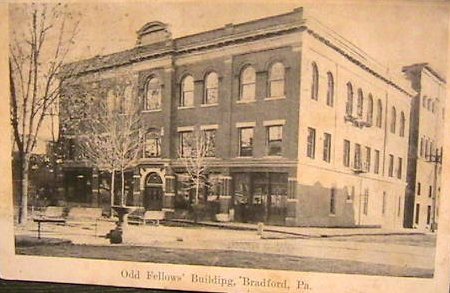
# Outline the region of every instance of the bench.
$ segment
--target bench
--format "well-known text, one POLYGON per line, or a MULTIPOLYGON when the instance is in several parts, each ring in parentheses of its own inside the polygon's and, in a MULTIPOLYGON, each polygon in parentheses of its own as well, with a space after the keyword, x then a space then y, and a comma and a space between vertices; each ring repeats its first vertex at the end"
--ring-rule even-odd
POLYGON ((149 222, 151 222, 157 226, 159 225, 160 221, 165 219, 165 212, 163 211, 138 211, 137 213, 133 213, 128 216, 128 223, 131 224, 145 225, 149 222))
POLYGON ((95 227, 95 235, 97 235, 97 222, 102 216, 102 208, 88 208, 78 207, 74 207, 70 209, 67 219, 67 223, 70 225, 76 225, 87 226, 91 225, 95 227))
POLYGON ((64 211, 64 207, 52 206, 47 206, 43 214, 40 215, 33 218, 33 222, 39 223, 38 224, 38 239, 41 239, 41 227, 42 223, 44 223, 65 224, 67 220, 63 217, 64 211))

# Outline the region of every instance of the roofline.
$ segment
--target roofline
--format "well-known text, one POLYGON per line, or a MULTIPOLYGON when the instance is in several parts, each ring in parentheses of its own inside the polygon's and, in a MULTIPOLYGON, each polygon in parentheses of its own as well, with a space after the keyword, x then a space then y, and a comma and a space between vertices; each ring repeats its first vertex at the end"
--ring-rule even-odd
MULTIPOLYGON (((125 61, 114 64, 105 64, 96 68, 83 70, 78 75, 90 73, 125 65, 149 59, 170 55, 181 55, 195 51, 206 50, 217 47, 224 46, 237 42, 241 43, 269 37, 276 35, 292 33, 292 32, 305 31, 326 45, 333 49, 364 70, 413 98, 415 90, 407 89, 392 80, 388 74, 382 74, 378 73, 388 69, 382 66, 364 52, 364 51, 319 22, 314 17, 310 17, 306 20, 302 14, 303 8, 296 8, 290 12, 258 19, 234 25, 229 23, 223 27, 194 34, 173 39, 171 43, 165 49, 142 56, 131 56, 130 60, 125 61), (232 31, 233 28, 238 28, 245 25, 257 23, 257 22, 296 14, 303 17, 296 21, 291 21, 264 27, 258 32, 225 33, 212 38, 210 40, 178 46, 179 41, 217 31, 232 31)), ((69 65, 74 65, 79 62, 88 62, 92 60, 134 51, 142 50, 143 47, 138 46, 131 49, 119 52, 87 59, 68 64, 69 65)), ((431 68, 427 68, 430 72, 435 73, 431 68)))
POLYGON ((429 63, 423 62, 425 63, 417 63, 406 66, 403 67, 402 70, 404 72, 408 70, 416 69, 416 68, 421 70, 425 69, 429 72, 440 81, 446 84, 446 79, 435 70, 431 67, 429 63))

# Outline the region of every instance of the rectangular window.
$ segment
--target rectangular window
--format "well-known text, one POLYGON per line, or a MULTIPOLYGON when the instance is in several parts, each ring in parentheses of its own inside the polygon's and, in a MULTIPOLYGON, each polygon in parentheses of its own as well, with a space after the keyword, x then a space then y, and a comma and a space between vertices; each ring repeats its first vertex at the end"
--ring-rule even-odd
POLYGON ((366 188, 364 192, 363 207, 363 213, 364 215, 368 215, 368 211, 369 197, 369 190, 366 188))
POLYGON ((347 202, 351 202, 353 200, 355 191, 355 187, 353 186, 352 185, 349 189, 349 187, 345 187, 344 189, 346 194, 346 200, 347 202))
POLYGON ((419 224, 420 210, 420 204, 417 203, 416 205, 415 218, 415 224, 419 224))
POLYGON ((146 134, 145 138, 144 151, 144 157, 146 158, 159 157, 161 154, 161 145, 160 138, 155 136, 150 136, 150 134, 146 134))
POLYGON ((402 177, 402 158, 399 157, 398 160, 397 176, 398 179, 401 179, 402 177))
POLYGON ((365 169, 366 172, 370 172, 371 162, 371 149, 370 147, 366 147, 366 152, 365 167, 364 165, 365 169))
POLYGON ((193 132, 191 131, 186 131, 182 132, 179 132, 179 153, 181 157, 186 157, 191 155, 192 150, 192 146, 193 132))
POLYGON ((431 221, 431 207, 429 204, 427 207, 427 225, 429 225, 431 221))
POLYGON ((334 188, 331 189, 330 198, 330 215, 335 215, 336 213, 336 189, 334 188))
POLYGON ((361 170, 361 145, 359 144, 355 144, 354 164, 354 168, 359 170, 360 168, 361 170))
POLYGON ((249 157, 253 156, 253 140, 254 128, 252 127, 247 127, 245 128, 239 128, 239 156, 244 157, 249 157))
POLYGON ((380 151, 378 150, 373 151, 375 152, 374 165, 374 172, 375 174, 379 174, 380 160, 380 151))
POLYGON ((398 200, 398 206, 397 213, 397 217, 399 217, 401 213, 401 198, 399 195, 398 200))
POLYGON ((389 177, 393 177, 394 163, 394 156, 390 154, 389 157, 388 174, 389 177))
POLYGON ((383 191, 382 206, 382 213, 384 216, 386 209, 386 200, 387 200, 386 196, 387 196, 385 191, 383 191))
POLYGON ((216 155, 216 129, 206 129, 208 130, 203 130, 204 136, 204 148, 205 156, 208 157, 215 157, 216 155))
POLYGON ((283 128, 280 124, 276 126, 268 126, 267 129, 267 155, 270 156, 281 156, 282 154, 282 132, 283 128))
POLYGON ((350 141, 346 140, 344 140, 343 155, 343 163, 345 167, 349 167, 350 165, 350 141))
POLYGON ((316 130, 312 128, 308 128, 307 145, 307 157, 314 159, 315 157, 315 146, 316 134, 316 130))
POLYGON ((420 195, 421 193, 421 184, 419 181, 417 184, 417 195, 420 195))
POLYGON ((328 133, 324 133, 323 150, 323 160, 326 162, 330 162, 331 158, 331 134, 328 133))
POLYGON ((431 199, 432 195, 433 189, 431 185, 429 187, 429 196, 431 199))

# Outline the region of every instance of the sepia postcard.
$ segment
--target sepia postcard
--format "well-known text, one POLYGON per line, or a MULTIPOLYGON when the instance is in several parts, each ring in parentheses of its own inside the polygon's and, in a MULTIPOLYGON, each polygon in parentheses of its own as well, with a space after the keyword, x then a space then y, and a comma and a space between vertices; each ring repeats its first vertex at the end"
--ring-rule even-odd
POLYGON ((0 3, 0 96, 3 101, 1 110, 0 245, 0 277, 4 279, 214 292, 450 292, 450 187, 448 155, 449 150, 447 96, 450 3, 446 1, 217 1, 169 0, 165 1, 12 1, 0 3))

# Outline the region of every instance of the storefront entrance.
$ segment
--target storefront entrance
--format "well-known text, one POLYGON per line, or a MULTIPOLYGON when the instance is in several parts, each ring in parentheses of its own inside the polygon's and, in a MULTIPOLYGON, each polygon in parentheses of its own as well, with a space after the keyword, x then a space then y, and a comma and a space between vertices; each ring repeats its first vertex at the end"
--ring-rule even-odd
POLYGON ((145 185, 145 189, 144 193, 143 204, 145 210, 162 210, 163 202, 163 192, 162 185, 163 183, 160 176, 156 173, 150 173, 147 177, 145 185))
POLYGON ((233 173, 234 189, 233 201, 235 210, 235 220, 242 222, 264 222, 269 224, 284 225, 287 209, 288 173, 268 173, 233 173))

